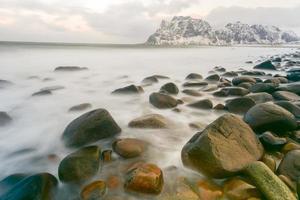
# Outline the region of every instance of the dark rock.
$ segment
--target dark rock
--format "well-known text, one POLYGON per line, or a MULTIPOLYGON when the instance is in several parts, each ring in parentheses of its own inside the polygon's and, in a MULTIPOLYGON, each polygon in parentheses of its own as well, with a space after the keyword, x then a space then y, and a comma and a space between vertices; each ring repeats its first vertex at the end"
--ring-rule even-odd
POLYGON ((234 77, 238 76, 238 73, 237 73, 233 71, 229 71, 231 72, 226 72, 222 74, 222 76, 227 77, 234 77))
POLYGON ((7 125, 12 122, 12 118, 5 112, 0 112, 0 127, 3 126, 7 125))
POLYGON ((143 163, 140 163, 133 165, 127 172, 125 176, 125 181, 124 188, 128 191, 132 191, 140 193, 151 194, 159 194, 162 190, 164 182, 163 175, 163 174, 160 168, 153 164, 143 163))
POLYGON ((58 183, 57 179, 52 175, 47 173, 40 173, 42 174, 37 174, 23 179, 14 185, 14 187, 9 190, 4 194, 0 197, 1 200, 43 200, 50 199, 48 200, 54 199, 53 190, 55 190, 58 183))
POLYGON ((269 70, 277 70, 275 66, 274 66, 270 60, 268 60, 266 61, 261 63, 255 66, 254 69, 258 69, 269 70))
POLYGON ((203 78, 202 75, 196 73, 192 73, 188 75, 185 79, 202 79, 203 78))
POLYGON ((265 72, 259 71, 245 71, 247 72, 242 72, 241 75, 246 76, 264 76, 265 74, 265 72))
POLYGON ((295 130, 297 128, 297 124, 295 118, 292 113, 289 112, 281 107, 269 102, 267 103, 258 104, 253 107, 246 113, 244 117, 244 121, 250 125, 252 129, 258 132, 272 131, 276 132, 285 131, 295 130))
POLYGON ((300 150, 292 150, 294 151, 289 151, 284 157, 281 162, 278 168, 278 173, 282 175, 286 176, 291 179, 291 180, 296 181, 300 178, 300 150))
POLYGON ((254 100, 248 97, 238 97, 240 98, 231 99, 226 101, 225 108, 226 109, 230 112, 232 113, 243 114, 245 113, 252 107, 256 104, 254 100))
POLYGON ((245 96, 246 97, 248 97, 255 101, 256 104, 268 102, 273 101, 273 96, 268 93, 264 92, 259 92, 261 93, 252 93, 245 96))
POLYGON ((170 82, 168 83, 167 83, 160 88, 161 93, 163 91, 164 91, 170 94, 174 94, 175 95, 179 93, 179 89, 178 88, 174 83, 170 82))
POLYGON ((276 104, 287 110, 293 114, 296 118, 300 118, 300 107, 293 103, 288 101, 278 101, 274 103, 276 104))
POLYGON ((215 69, 214 70, 218 72, 225 72, 227 70, 223 67, 217 66, 213 68, 215 69))
POLYGON ((56 67, 54 71, 60 71, 64 72, 79 71, 85 70, 89 69, 85 67, 71 66, 58 66, 60 67, 56 67))
POLYGON ((97 109, 92 111, 91 111, 82 115, 74 120, 68 125, 64 131, 62 138, 67 146, 72 147, 79 147, 91 143, 95 142, 99 140, 107 138, 112 137, 121 132, 121 130, 108 111, 104 109, 97 109))
POLYGON ((168 120, 163 116, 158 114, 149 114, 135 119, 130 122, 129 123, 129 127, 136 128, 149 128, 154 129, 163 128, 167 128, 168 124, 168 120))
POLYGON ((188 81, 190 82, 186 82, 182 85, 185 87, 199 87, 206 86, 209 84, 206 82, 200 81, 202 82, 196 81, 188 81))
POLYGON ((289 84, 282 86, 279 87, 278 90, 283 91, 287 91, 300 95, 300 83, 291 83, 293 84, 289 84))
POLYGON ((244 88, 249 90, 252 86, 253 85, 255 85, 253 83, 246 82, 242 83, 236 86, 244 88))
POLYGON ((130 85, 128 86, 114 90, 112 93, 113 94, 139 94, 144 92, 143 88, 140 86, 130 85))
POLYGON ((225 109, 225 105, 221 104, 217 104, 213 109, 218 110, 224 110, 225 109))
POLYGON ((251 87, 250 90, 253 93, 258 93, 262 92, 273 93, 276 89, 277 87, 278 86, 272 83, 257 83, 251 87))
POLYGON ((252 84, 256 83, 256 80, 254 78, 250 77, 242 76, 238 76, 240 77, 236 77, 232 79, 232 84, 236 86, 242 83, 254 83, 252 84))
POLYGON ((149 97, 149 102, 154 106, 161 109, 173 108, 177 106, 178 103, 176 99, 168 95, 159 93, 152 93, 149 97))
POLYGON ((53 93, 49 90, 42 90, 40 91, 39 91, 35 93, 32 94, 32 96, 39 96, 50 95, 53 93))
POLYGON ((66 87, 62 86, 57 85, 55 86, 51 86, 45 87, 40 89, 40 91, 52 91, 61 90, 65 88, 66 87))
POLYGON ((69 112, 73 112, 82 111, 90 108, 93 106, 89 103, 84 103, 80 104, 73 106, 69 109, 69 112))
POLYGON ((249 92, 250 91, 246 89, 241 87, 225 87, 220 90, 226 95, 224 96, 244 96, 248 94, 249 92))
POLYGON ((208 92, 214 91, 218 89, 218 86, 216 85, 209 85, 205 86, 205 87, 200 89, 201 91, 208 92))
POLYGON ((97 173, 99 168, 100 162, 101 151, 99 147, 95 146, 88 146, 90 147, 85 147, 73 153, 72 153, 63 159, 60 164, 58 170, 59 179, 63 182, 71 182, 75 183, 85 181, 91 178, 97 173))
POLYGON ((145 150, 146 146, 146 143, 143 141, 138 139, 130 138, 123 138, 125 139, 120 139, 114 142, 113 147, 114 151, 119 155, 124 158, 132 158, 140 156, 145 150))
POLYGON ((151 77, 147 77, 142 80, 142 83, 146 84, 150 84, 157 83, 159 82, 158 78, 157 78, 154 76, 149 76, 151 77))
POLYGON ((276 92, 275 92, 272 94, 274 98, 278 100, 291 101, 300 101, 300 96, 297 95, 297 94, 287 91, 278 91, 276 92))
POLYGON ((203 96, 203 94, 197 90, 190 89, 186 89, 182 91, 182 93, 192 96, 197 96, 195 97, 203 96))
POLYGON ((8 176, 7 177, 0 181, 0 196, 2 195, 8 191, 12 188, 19 182, 29 176, 25 174, 13 174, 8 176))
POLYGON ((261 144, 252 129, 237 116, 230 114, 225 114, 205 128, 205 130, 193 136, 184 147, 182 150, 182 160, 185 166, 189 167, 195 170, 215 178, 222 178, 230 176, 240 171, 246 166, 254 161, 259 160, 263 155, 263 148, 261 144))
POLYGON ((276 136, 275 136, 270 132, 266 132, 261 135, 260 136, 259 138, 261 142, 265 148, 265 149, 273 151, 274 150, 278 151, 279 150, 287 143, 287 140, 284 138, 280 138, 276 136))
POLYGON ((213 108, 213 104, 211 100, 207 99, 202 99, 204 100, 200 100, 196 102, 189 104, 187 105, 190 107, 201 109, 211 109, 213 108))
POLYGON ((205 80, 210 81, 219 81, 220 80, 220 76, 217 74, 211 74, 213 75, 209 75, 209 76, 205 78, 205 80))

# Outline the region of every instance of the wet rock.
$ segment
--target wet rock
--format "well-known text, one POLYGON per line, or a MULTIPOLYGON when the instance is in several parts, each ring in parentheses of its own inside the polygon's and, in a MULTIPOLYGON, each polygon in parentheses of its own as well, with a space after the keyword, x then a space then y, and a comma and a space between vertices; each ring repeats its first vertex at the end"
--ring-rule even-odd
POLYGON ((214 66, 214 70, 218 72, 224 72, 227 70, 225 68, 220 66, 216 66, 215 68, 214 66))
POLYGON ((245 113, 252 107, 256 104, 254 100, 248 97, 238 97, 240 98, 231 99, 226 101, 225 108, 226 109, 230 112, 233 113, 241 114, 245 113))
POLYGON ((58 170, 59 179, 63 182, 80 182, 85 181, 91 178, 98 172, 100 161, 101 151, 99 147, 95 146, 88 146, 90 147, 85 147, 75 152, 70 154, 63 159, 60 164, 58 170))
POLYGON ((289 84, 282 86, 279 87, 278 90, 283 91, 287 91, 300 95, 300 83, 291 83, 293 84, 289 84))
POLYGON ((85 186, 81 192, 81 196, 80 194, 82 200, 94 200, 98 199, 100 200, 104 198, 106 191, 106 185, 104 181, 99 180, 91 183, 89 185, 85 186))
POLYGON ((23 180, 27 177, 29 176, 26 174, 14 174, 7 176, 7 177, 0 181, 0 196, 7 192, 8 191, 12 188, 19 182, 23 180))
POLYGON ((130 85, 125 87, 117 89, 116 90, 111 93, 113 94, 139 94, 144 92, 143 88, 140 86, 132 85, 130 85))
POLYGON ((275 136, 270 132, 266 132, 261 135, 260 136, 259 138, 265 149, 273 151, 274 150, 280 150, 287 142, 288 141, 284 138, 282 138, 275 136))
POLYGON ((275 200, 275 199, 286 200, 296 200, 296 198, 294 195, 286 185, 263 163, 258 161, 250 164, 246 167, 244 171, 247 176, 251 179, 254 184, 260 191, 266 199, 275 200))
POLYGON ((297 128, 297 124, 295 118, 292 113, 289 112, 281 107, 269 102, 267 103, 258 104, 253 107, 246 113, 244 117, 244 121, 250 125, 252 129, 258 132, 272 131, 276 132, 293 130, 297 128))
POLYGON ((225 109, 225 105, 221 104, 217 104, 214 108, 216 110, 224 110, 225 109))
POLYGON ((113 160, 112 155, 113 151, 112 153, 112 150, 104 150, 101 154, 101 159, 103 162, 104 163, 108 163, 112 161, 113 160))
POLYGON ((149 114, 144 116, 143 116, 135 119, 130 122, 129 123, 129 127, 134 128, 147 128, 156 129, 163 128, 167 128, 169 122, 168 121, 165 117, 159 114, 149 114))
POLYGON ((283 175, 279 175, 278 177, 280 178, 282 182, 283 182, 290 188, 292 192, 296 192, 297 190, 296 186, 297 187, 295 182, 294 182, 289 178, 283 175))
POLYGON ((300 145, 297 143, 293 142, 289 142, 285 145, 284 146, 281 151, 281 152, 285 154, 289 152, 290 151, 296 150, 300 150, 300 145))
POLYGON ((190 104, 187 105, 190 107, 201 109, 211 109, 213 108, 213 104, 211 100, 207 99, 202 99, 204 100, 201 100, 194 102, 190 104))
POLYGON ((56 178, 52 175, 47 173, 40 173, 42 174, 37 174, 23 179, 14 185, 14 187, 9 190, 4 194, 0 197, 1 200, 36 200, 45 199, 49 200, 54 199, 53 192, 55 190, 58 183, 56 178))
POLYGON ((284 157, 281 162, 278 168, 278 173, 282 175, 286 176, 291 179, 291 180, 296 181, 300 178, 300 150, 292 150, 294 151, 289 151, 284 157))
POLYGON ((99 140, 112 137, 121 132, 121 130, 117 123, 114 120, 108 111, 104 109, 97 109, 86 113, 80 116, 74 120, 68 125, 64 131, 62 138, 65 144, 70 147, 79 147, 91 143, 95 142, 99 140))
POLYGON ((127 172, 125 176, 125 181, 124 188, 128 191, 132 191, 140 193, 153 194, 159 194, 162 190, 164 182, 163 178, 163 174, 160 168, 153 164, 145 163, 138 163, 131 167, 127 172))
POLYGON ((249 93, 249 90, 246 89, 241 87, 225 87, 221 89, 221 92, 225 94, 225 96, 244 96, 249 93))
POLYGON ((189 127, 193 129, 199 130, 203 130, 206 126, 207 125, 202 122, 191 122, 190 124, 189 122, 189 127))
POLYGON ((80 104, 73 106, 69 109, 69 112, 73 112, 82 111, 90 108, 93 106, 89 103, 84 103, 80 104))
POLYGON ((279 83, 285 84, 289 82, 287 78, 283 77, 275 77, 281 82, 279 83))
POLYGON ((226 72, 222 74, 222 76, 227 77, 233 77, 238 76, 238 73, 237 73, 233 71, 228 71, 230 72, 226 72))
POLYGON ((271 156, 267 154, 265 154, 261 161, 270 168, 271 171, 274 172, 276 171, 276 160, 271 156))
POLYGON ((36 92, 31 95, 33 96, 41 96, 50 95, 53 93, 49 90, 43 90, 36 92))
POLYGON ((265 74, 265 72, 259 71, 244 71, 246 72, 242 72, 241 75, 246 76, 264 76, 265 74))
POLYGON ((272 83, 256 83, 255 85, 251 86, 250 91, 253 93, 262 93, 260 92, 273 93, 276 89, 277 87, 278 86, 272 83))
POLYGON ((3 126, 7 125, 12 122, 12 118, 5 112, 0 112, 0 127, 3 126))
POLYGON ((146 84, 150 84, 157 83, 159 82, 158 78, 154 76, 149 76, 151 77, 147 77, 142 80, 142 83, 146 84))
POLYGON ((177 106, 178 103, 176 99, 168 95, 159 93, 152 93, 149 97, 149 102, 154 106, 161 109, 173 108, 177 106))
POLYGON ((249 90, 252 86, 253 84, 254 83, 252 83, 246 82, 242 83, 236 86, 244 88, 249 90))
POLYGON ((236 86, 242 83, 254 83, 252 84, 256 83, 256 80, 254 78, 250 77, 242 76, 238 76, 240 77, 236 77, 232 79, 232 84, 236 86))
POLYGON ((203 79, 202 75, 196 73, 192 73, 188 75, 185 79, 203 79))
POLYGON ((205 80, 210 81, 219 81, 220 80, 220 76, 217 74, 211 74, 213 75, 209 75, 209 76, 205 78, 205 80))
POLYGON ((287 110, 293 114, 296 118, 300 118, 300 107, 293 103, 288 101, 278 101, 274 103, 277 105, 278 105, 283 108, 287 110))
POLYGON ((270 78, 265 80, 262 82, 267 83, 271 83, 277 86, 279 86, 281 82, 280 81, 279 79, 275 78, 270 78))
POLYGON ((119 155, 124 158, 132 158, 140 156, 145 150, 146 146, 146 143, 143 141, 138 139, 130 138, 126 138, 124 139, 120 139, 115 142, 114 141, 113 147, 114 151, 119 155))
POLYGON ((197 96, 195 97, 203 96, 203 94, 197 90, 190 89, 186 89, 182 91, 182 93, 192 96, 197 96))
POLYGON ((263 148, 261 144, 252 129, 237 116, 230 114, 225 114, 206 127, 202 132, 195 135, 189 140, 182 150, 182 160, 185 166, 189 167, 195 170, 215 178, 222 178, 230 176, 236 173, 252 162, 260 159, 263 155, 263 148))
POLYGON ((58 66, 60 67, 56 67, 54 71, 68 72, 77 71, 87 70, 89 68, 84 67, 72 66, 58 66))
POLYGON ((255 66, 254 69, 258 69, 269 70, 277 70, 275 66, 274 66, 270 60, 268 60, 266 61, 261 63, 255 66))
POLYGON ((285 91, 279 91, 275 92, 272 94, 274 98, 278 100, 293 101, 300 101, 300 96, 299 96, 296 94, 291 92, 285 91))
POLYGON ((160 91, 163 92, 163 91, 168 93, 169 94, 173 94, 175 95, 179 93, 179 89, 178 88, 174 83, 170 82, 168 83, 167 83, 160 88, 160 91))
POLYGON ((211 92, 217 90, 218 88, 218 86, 216 85, 208 85, 203 88, 201 88, 201 91, 207 92, 211 92))
POLYGON ((222 199, 223 195, 223 193, 220 187, 217 185, 208 180, 202 180, 198 182, 197 182, 196 186, 191 186, 193 189, 194 187, 197 192, 197 193, 200 198, 200 200, 204 199, 207 200, 215 200, 222 199))
POLYGON ((250 98, 254 101, 255 101, 256 104, 269 102, 272 101, 273 101, 273 96, 268 93, 264 92, 259 92, 261 93, 252 93, 245 96, 246 97, 250 98))
POLYGON ((189 82, 185 82, 183 85, 183 87, 199 87, 206 86, 209 84, 207 82, 201 81, 187 81, 189 82))
POLYGON ((260 199, 261 197, 261 195, 257 188, 255 186, 251 185, 240 178, 233 178, 225 182, 224 187, 224 191, 227 197, 231 200, 247 200, 254 197, 260 199))

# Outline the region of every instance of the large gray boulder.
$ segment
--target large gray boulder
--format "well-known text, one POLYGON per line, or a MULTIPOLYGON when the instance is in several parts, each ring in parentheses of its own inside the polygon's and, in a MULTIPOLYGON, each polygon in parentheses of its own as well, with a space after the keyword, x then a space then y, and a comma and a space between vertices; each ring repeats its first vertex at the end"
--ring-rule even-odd
POLYGON ((108 111, 104 109, 98 109, 91 111, 84 114, 74 120, 68 125, 64 131, 62 138, 65 143, 67 147, 78 147, 83 146, 87 144, 95 142, 99 140, 107 138, 112 137, 121 132, 121 128, 118 125, 114 120, 108 111))

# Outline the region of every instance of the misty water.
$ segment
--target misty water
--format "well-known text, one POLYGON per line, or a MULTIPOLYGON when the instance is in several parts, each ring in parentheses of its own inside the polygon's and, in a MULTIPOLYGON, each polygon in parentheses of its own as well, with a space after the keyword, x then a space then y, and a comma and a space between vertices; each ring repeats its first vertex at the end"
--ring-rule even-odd
MULTIPOLYGON (((0 78, 14 82, 10 87, 0 89, 0 111, 5 111, 13 118, 13 122, 5 127, 0 127, 0 179, 14 173, 29 173, 48 172, 54 174, 57 178, 57 170, 60 160, 75 149, 67 149, 60 138, 66 126, 75 118, 88 111, 76 112, 68 112, 69 107, 82 103, 92 103, 92 109, 101 108, 107 109, 122 129, 122 133, 117 137, 122 138, 129 137, 138 138, 149 142, 150 146, 147 152, 141 159, 154 163, 164 170, 171 166, 175 166, 185 171, 190 171, 182 167, 180 153, 183 146, 197 131, 189 127, 189 123, 198 122, 207 125, 223 113, 219 111, 200 111, 189 108, 184 105, 178 107, 183 111, 179 113, 169 110, 160 110, 153 107, 148 100, 149 94, 158 90, 165 82, 174 82, 182 89, 181 85, 188 74, 192 72, 199 73, 205 76, 216 66, 223 66, 229 71, 241 68, 251 69, 254 64, 245 64, 245 61, 255 61, 271 55, 276 55, 293 52, 293 48, 239 47, 213 47, 191 48, 161 48, 127 47, 120 48, 106 47, 71 46, 0 45, 0 78), (128 128, 128 122, 135 118, 150 113, 158 113, 163 115, 173 122, 173 127, 169 129, 157 130, 134 129, 128 128), (162 80, 158 83, 144 87, 145 93, 140 95, 111 95, 112 90, 132 84, 140 85, 143 78, 156 74, 169 76, 170 80, 162 80), (54 72, 55 67, 64 65, 87 67, 88 70, 73 72, 54 72), (55 90, 51 95, 31 97, 31 95, 44 87, 63 86, 63 89, 55 90)), ((121 169, 123 160, 109 167, 112 174, 121 169)), ((110 149, 109 145, 104 141, 100 141, 99 145, 104 149, 110 149)), ((98 179, 105 179, 108 173, 99 172, 98 179)), ((224 102, 224 99, 214 99, 215 103, 224 102)), ((176 98, 181 98, 187 96, 181 93, 176 98)), ((190 97, 196 100, 206 97, 190 97)), ((208 92, 207 97, 211 96, 208 92)))

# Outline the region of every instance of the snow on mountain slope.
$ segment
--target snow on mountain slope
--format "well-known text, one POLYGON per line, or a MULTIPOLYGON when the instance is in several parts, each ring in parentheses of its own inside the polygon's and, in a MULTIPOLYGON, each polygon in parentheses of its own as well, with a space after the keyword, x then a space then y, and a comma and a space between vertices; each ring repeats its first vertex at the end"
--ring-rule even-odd
POLYGON ((250 25, 239 22, 233 23, 229 23, 222 29, 218 30, 214 30, 209 23, 203 20, 199 19, 195 19, 191 17, 187 16, 175 16, 171 21, 167 21, 163 20, 158 30, 148 38, 146 44, 157 45, 220 45, 243 44, 282 44, 297 41, 299 41, 300 39, 295 33, 291 32, 286 32, 281 30, 277 27, 273 26, 255 25, 250 25))

